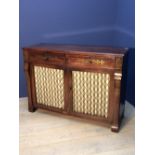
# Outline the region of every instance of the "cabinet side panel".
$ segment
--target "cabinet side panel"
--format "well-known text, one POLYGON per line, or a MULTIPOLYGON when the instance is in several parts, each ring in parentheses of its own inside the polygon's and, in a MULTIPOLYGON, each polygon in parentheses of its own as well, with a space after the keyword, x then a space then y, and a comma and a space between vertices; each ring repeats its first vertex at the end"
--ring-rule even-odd
POLYGON ((125 103, 126 97, 127 83, 127 74, 128 60, 128 51, 124 56, 123 60, 122 71, 121 87, 120 93, 121 91, 120 96, 120 117, 123 117, 124 115, 125 103))

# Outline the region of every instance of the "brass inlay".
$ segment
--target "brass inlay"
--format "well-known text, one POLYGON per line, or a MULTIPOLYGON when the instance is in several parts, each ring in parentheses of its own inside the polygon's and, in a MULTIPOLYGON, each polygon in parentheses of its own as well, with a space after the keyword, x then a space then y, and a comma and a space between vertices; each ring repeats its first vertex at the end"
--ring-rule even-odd
POLYGON ((80 58, 82 59, 78 59, 78 62, 83 63, 90 63, 94 64, 101 65, 105 64, 105 61, 100 59, 84 59, 80 58))
POLYGON ((90 60, 92 61, 92 63, 100 65, 102 65, 106 62, 104 60, 94 59, 90 60))
POLYGON ((120 73, 114 73, 114 79, 119 80, 121 80, 122 76, 122 74, 120 73))
POLYGON ((35 79, 36 95, 37 99, 37 103, 53 107, 60 108, 64 108, 64 74, 63 70, 57 69, 48 68, 46 67, 34 66, 35 79))
POLYGON ((108 114, 109 96, 110 77, 110 75, 108 74, 98 73, 86 72, 74 71, 72 72, 73 78, 73 110, 76 112, 78 112, 95 116, 102 116, 107 118, 108 114))

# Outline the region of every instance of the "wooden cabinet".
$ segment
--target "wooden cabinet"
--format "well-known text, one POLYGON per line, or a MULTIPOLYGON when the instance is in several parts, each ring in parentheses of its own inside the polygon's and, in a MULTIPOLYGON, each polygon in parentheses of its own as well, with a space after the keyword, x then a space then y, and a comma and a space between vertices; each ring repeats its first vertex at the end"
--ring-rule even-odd
POLYGON ((37 108, 41 108, 57 112, 64 114, 70 115, 102 122, 110 126, 112 131, 118 131, 120 126, 122 116, 123 118, 126 87, 127 53, 127 49, 93 46, 65 45, 43 44, 40 44, 32 46, 23 48, 24 54, 24 65, 25 73, 27 81, 28 95, 28 108, 30 112, 34 112, 37 108))

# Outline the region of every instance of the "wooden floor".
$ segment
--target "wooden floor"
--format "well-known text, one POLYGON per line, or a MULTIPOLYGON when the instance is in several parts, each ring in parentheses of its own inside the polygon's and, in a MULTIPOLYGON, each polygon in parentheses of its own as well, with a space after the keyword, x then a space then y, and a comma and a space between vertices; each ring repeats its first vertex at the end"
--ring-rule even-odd
POLYGON ((134 125, 135 120, 134 108, 130 104, 126 104, 126 110, 125 117, 122 124, 122 127, 119 133, 115 133, 111 132, 109 128, 103 127, 103 125, 94 123, 89 121, 78 119, 80 118, 75 118, 51 112, 47 112, 43 110, 38 110, 33 113, 28 112, 27 107, 27 98, 21 98, 20 101, 20 144, 20 155, 134 155, 134 142, 135 144, 134 136, 135 138, 134 125))

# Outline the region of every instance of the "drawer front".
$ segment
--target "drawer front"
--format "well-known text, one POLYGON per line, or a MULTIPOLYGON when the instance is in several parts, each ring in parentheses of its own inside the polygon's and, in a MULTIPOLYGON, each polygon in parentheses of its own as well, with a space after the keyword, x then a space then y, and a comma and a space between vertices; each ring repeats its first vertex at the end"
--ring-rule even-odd
POLYGON ((83 67, 98 68, 113 68, 115 67, 115 63, 114 59, 110 58, 106 58, 105 56, 105 58, 95 57, 78 57, 80 58, 76 57, 70 57, 68 60, 68 65, 71 67, 83 67))
POLYGON ((56 54, 52 54, 44 52, 42 53, 31 53, 30 57, 30 61, 36 61, 34 62, 39 61, 40 61, 44 63, 45 62, 50 62, 52 64, 64 65, 65 61, 65 56, 64 55, 56 54))

